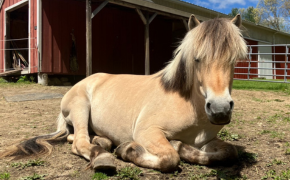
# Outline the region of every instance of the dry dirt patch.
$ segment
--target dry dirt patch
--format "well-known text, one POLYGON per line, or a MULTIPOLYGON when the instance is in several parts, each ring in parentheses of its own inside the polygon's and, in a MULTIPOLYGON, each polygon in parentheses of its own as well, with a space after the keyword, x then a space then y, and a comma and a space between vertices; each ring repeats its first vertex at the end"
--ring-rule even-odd
MULTIPOLYGON (((290 98, 282 93, 272 92, 233 90, 233 98, 235 101, 235 108, 231 124, 225 126, 224 130, 220 137, 236 145, 240 153, 240 159, 234 166, 228 167, 208 167, 193 165, 181 162, 179 171, 169 174, 163 174, 159 172, 142 168, 140 179, 214 179, 221 178, 252 179, 270 178, 276 176, 282 176, 286 173, 290 166, 290 109, 290 98)), ((55 131, 55 121, 60 109, 60 103, 61 99, 53 99, 19 102, 7 102, 1 93, 8 93, 13 94, 21 91, 30 92, 35 92, 56 93, 65 94, 71 87, 45 87, 37 85, 9 86, 0 86, 0 151, 4 150, 7 146, 26 138, 44 134, 50 133, 55 131)), ((0 173, 9 172, 12 179, 20 179, 21 177, 30 176, 36 173, 40 175, 45 175, 44 179, 91 179, 94 172, 90 170, 84 170, 88 162, 86 160, 71 153, 71 145, 67 143, 55 145, 54 150, 51 156, 41 159, 45 162, 40 166, 21 167, 16 165, 19 163, 25 164, 29 160, 19 160, 10 162, 6 160, 0 160, 0 173)), ((127 166, 135 166, 132 164, 117 160, 118 169, 127 166)), ((110 179, 118 179, 119 177, 111 175, 110 179)))

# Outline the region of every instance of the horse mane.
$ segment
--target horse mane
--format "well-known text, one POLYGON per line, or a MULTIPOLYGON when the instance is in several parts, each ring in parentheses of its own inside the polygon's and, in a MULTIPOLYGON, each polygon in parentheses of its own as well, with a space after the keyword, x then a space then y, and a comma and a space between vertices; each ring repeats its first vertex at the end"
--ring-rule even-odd
POLYGON ((161 83, 166 91, 178 91, 182 97, 190 98, 192 91, 194 79, 194 60, 197 59, 208 65, 218 60, 219 65, 225 66, 230 64, 234 65, 238 59, 245 59, 247 52, 247 47, 242 35, 241 30, 230 21, 227 19, 216 18, 202 23, 187 33, 185 37, 181 42, 178 48, 174 52, 173 60, 161 71, 161 83))

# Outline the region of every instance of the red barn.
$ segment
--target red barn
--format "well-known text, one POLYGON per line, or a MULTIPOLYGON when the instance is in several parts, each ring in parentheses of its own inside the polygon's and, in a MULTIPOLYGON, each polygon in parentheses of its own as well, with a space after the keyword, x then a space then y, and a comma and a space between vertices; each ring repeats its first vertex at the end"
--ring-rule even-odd
MULTIPOLYGON (((191 14, 195 14, 202 21, 218 17, 229 17, 223 14, 198 6, 177 0, 110 0, 106 1, 100 0, 0 0, 0 73, 8 74, 10 70, 21 69, 21 74, 31 74, 35 73, 53 75, 86 75, 90 68, 92 73, 98 72, 144 74, 154 73, 164 67, 166 62, 170 60, 177 43, 186 33, 186 21, 191 14), (91 43, 86 40, 87 27, 85 22, 89 22, 86 18, 86 3, 91 1, 92 12, 91 25, 92 34, 91 43), (87 46, 92 48, 91 57, 88 55, 87 46)), ((257 45, 261 42, 272 43, 290 43, 290 35, 245 21, 244 25, 248 31, 245 36, 249 45, 257 45)), ((255 68, 251 70, 250 78, 257 77, 259 63, 257 63, 258 55, 253 55, 251 66, 255 68)), ((248 78, 241 73, 247 73, 248 69, 236 69, 236 78, 248 78)), ((248 66, 248 62, 240 62, 238 66, 248 66)), ((259 48, 253 46, 252 52, 257 53, 259 48)), ((274 73, 279 74, 283 72, 279 69, 274 73)), ((277 46, 276 51, 284 51, 277 46)), ((285 67, 282 62, 279 67, 285 67)), ((275 57, 280 61, 281 57, 275 57)))

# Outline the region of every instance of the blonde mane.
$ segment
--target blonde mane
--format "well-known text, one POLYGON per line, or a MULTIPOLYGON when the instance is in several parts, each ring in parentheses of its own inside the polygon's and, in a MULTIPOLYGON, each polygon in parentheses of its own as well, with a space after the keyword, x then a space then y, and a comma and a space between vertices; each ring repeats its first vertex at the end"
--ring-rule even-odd
POLYGON ((192 91, 194 76, 194 60, 197 59, 201 61, 206 65, 210 65, 214 61, 218 61, 220 65, 227 65, 236 63, 236 60, 245 58, 247 53, 247 47, 242 35, 240 29, 227 19, 213 19, 202 23, 195 28, 189 31, 181 42, 178 48, 174 52, 174 58, 161 72, 161 81, 166 91, 179 91, 182 96, 188 99, 192 91))

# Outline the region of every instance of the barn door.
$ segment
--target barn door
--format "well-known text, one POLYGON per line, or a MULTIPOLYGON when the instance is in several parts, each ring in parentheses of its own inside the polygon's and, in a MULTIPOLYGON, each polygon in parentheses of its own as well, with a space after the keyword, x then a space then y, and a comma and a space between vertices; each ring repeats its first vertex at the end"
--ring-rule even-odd
MULTIPOLYGON (((274 64, 270 61, 272 61, 272 55, 267 55, 259 54, 258 57, 258 62, 259 60, 258 67, 259 68, 268 68, 266 69, 258 69, 258 71, 259 77, 263 77, 267 79, 273 79, 273 72, 272 68, 273 68, 272 64, 274 64)), ((258 53, 272 53, 272 47, 270 46, 259 46, 258 49, 258 53)), ((259 41, 258 45, 269 45, 261 42, 260 43, 259 41)))

